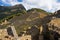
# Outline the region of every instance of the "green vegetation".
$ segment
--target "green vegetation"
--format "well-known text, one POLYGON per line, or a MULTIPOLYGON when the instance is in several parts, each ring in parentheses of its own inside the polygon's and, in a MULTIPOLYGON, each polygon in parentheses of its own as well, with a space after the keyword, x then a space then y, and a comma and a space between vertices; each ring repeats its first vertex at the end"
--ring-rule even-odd
POLYGON ((27 11, 28 12, 36 10, 38 12, 47 13, 47 14, 49 13, 43 10, 38 8, 33 8, 27 11))
POLYGON ((19 13, 23 13, 22 14, 26 13, 26 10, 22 4, 18 4, 20 5, 10 6, 0 6, 0 23, 3 19, 4 22, 4 19, 9 19, 13 16, 20 15, 19 13))

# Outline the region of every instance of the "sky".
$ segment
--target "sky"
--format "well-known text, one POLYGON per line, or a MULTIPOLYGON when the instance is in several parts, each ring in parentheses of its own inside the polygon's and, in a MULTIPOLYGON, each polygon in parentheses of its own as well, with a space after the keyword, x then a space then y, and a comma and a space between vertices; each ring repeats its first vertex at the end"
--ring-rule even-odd
POLYGON ((54 12, 58 10, 60 10, 60 0, 0 0, 0 5, 3 6, 13 6, 19 4, 23 4, 23 5, 26 9, 27 10, 33 8, 39 8, 49 12, 54 12))

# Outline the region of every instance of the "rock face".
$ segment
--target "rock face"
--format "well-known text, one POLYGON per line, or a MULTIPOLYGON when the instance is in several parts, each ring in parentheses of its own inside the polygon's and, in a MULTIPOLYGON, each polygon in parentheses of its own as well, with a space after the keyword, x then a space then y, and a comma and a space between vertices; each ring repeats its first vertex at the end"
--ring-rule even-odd
POLYGON ((59 27, 60 25, 59 26, 60 22, 60 10, 56 11, 53 15, 52 17, 51 15, 51 21, 49 22, 51 26, 52 25, 59 27))
POLYGON ((30 34, 32 38, 32 40, 39 40, 39 33, 40 33, 38 28, 37 30, 37 28, 33 26, 34 27, 30 27, 32 28, 27 30, 27 34, 30 34))
POLYGON ((50 24, 58 27, 60 26, 59 23, 60 25, 60 18, 54 18, 56 19, 52 19, 50 22, 50 24))
POLYGON ((50 21, 48 27, 49 25, 49 30, 55 31, 56 33, 60 34, 60 18, 57 18, 53 19, 50 21))

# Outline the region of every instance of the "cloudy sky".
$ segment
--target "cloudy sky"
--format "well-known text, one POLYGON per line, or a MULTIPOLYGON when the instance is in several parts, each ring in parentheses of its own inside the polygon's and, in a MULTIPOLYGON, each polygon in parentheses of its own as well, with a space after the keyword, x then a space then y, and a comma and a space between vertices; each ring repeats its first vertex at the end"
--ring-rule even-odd
POLYGON ((60 0, 0 0, 0 5, 3 6, 12 6, 18 4, 23 4, 24 6, 27 10, 33 8, 38 8, 43 9, 50 12, 55 12, 55 11, 60 9, 60 0))

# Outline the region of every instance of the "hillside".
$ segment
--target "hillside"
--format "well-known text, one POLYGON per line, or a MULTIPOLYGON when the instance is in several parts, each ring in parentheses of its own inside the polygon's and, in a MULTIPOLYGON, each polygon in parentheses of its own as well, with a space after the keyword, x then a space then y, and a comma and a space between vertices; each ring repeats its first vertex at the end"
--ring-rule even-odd
POLYGON ((10 6, 0 6, 0 22, 3 18, 3 20, 9 17, 19 13, 21 14, 22 13, 26 13, 26 10, 22 4, 18 4, 20 5, 10 6))
POLYGON ((40 26, 42 23, 42 19, 48 15, 49 14, 45 11, 46 12, 42 11, 37 11, 42 9, 40 9, 36 10, 34 7, 33 11, 31 8, 31 11, 27 11, 27 13, 26 14, 22 14, 19 16, 17 16, 9 20, 12 24, 13 23, 17 30, 17 31, 21 32, 20 31, 26 30, 29 26, 30 27, 35 26, 33 25, 40 26), (19 31, 19 28, 21 30, 19 31))
MULTIPOLYGON (((15 5, 15 6, 9 6, 7 7, 7 6, 0 6, 0 8, 1 10, 0 10, 0 21, 1 23, 0 23, 0 28, 6 28, 7 26, 13 23, 14 26, 14 25, 17 31, 18 34, 20 34, 20 32, 27 30, 29 27, 36 26, 39 28, 40 26, 43 26, 44 27, 45 26, 44 30, 46 28, 46 26, 49 23, 53 20, 53 24, 55 21, 54 21, 55 19, 53 20, 53 18, 56 18, 57 19, 57 18, 60 18, 60 16, 59 16, 60 14, 59 15, 60 11, 58 10, 57 13, 55 12, 55 13, 52 13, 50 14, 49 12, 47 12, 41 9, 38 9, 38 8, 32 8, 32 9, 26 10, 23 5, 20 4, 19 5, 15 5), (7 22, 6 21, 4 22, 4 20, 7 20, 7 22), (3 25, 1 25, 2 23, 3 25), (6 22, 6 23, 5 22, 6 22), (5 24, 4 24, 5 23, 5 24)), ((58 21, 60 19, 56 20, 56 22, 58 21, 59 23, 60 21, 58 21)), ((51 23, 52 24, 52 23, 51 23)), ((49 27, 49 26, 48 27, 49 27)))
POLYGON ((23 7, 23 5, 20 4, 20 5, 11 6, 11 7, 5 7, 5 6, 2 6, 0 7, 1 8, 1 10, 0 10, 0 15, 4 15, 2 16, 1 21, 3 24, 1 28, 4 28, 7 27, 7 25, 9 25, 9 24, 4 24, 4 20, 7 20, 8 22, 13 23, 19 35, 19 33, 23 31, 28 29, 28 27, 31 27, 35 25, 37 26, 40 26, 42 24, 42 19, 48 15, 49 15, 48 12, 45 11, 41 9, 38 9, 38 8, 32 8, 32 9, 26 11, 26 9, 23 7), (2 8, 4 8, 2 9, 2 8), (4 26, 6 26, 4 27, 4 26), (3 10, 4 9, 4 10, 3 10))

